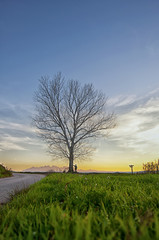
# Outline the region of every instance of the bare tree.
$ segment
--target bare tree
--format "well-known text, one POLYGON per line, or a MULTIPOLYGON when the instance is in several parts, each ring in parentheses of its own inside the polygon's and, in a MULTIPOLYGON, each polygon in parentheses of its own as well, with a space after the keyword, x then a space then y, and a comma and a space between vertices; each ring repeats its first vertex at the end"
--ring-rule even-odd
POLYGON ((157 161, 152 162, 148 162, 144 164, 143 165, 143 170, 148 173, 158 173, 159 167, 159 160, 157 161))
POLYGON ((60 72, 51 80, 47 77, 42 77, 40 80, 39 88, 35 94, 36 112, 35 116, 33 120, 35 125, 37 128, 40 135, 48 145, 51 153, 55 157, 65 158, 69 160, 69 171, 73 173, 73 167, 74 159, 83 157, 87 155, 92 151, 90 141, 90 139, 98 137, 103 134, 108 134, 108 131, 115 126, 115 118, 113 113, 109 114, 105 112, 105 107, 106 99, 103 93, 95 90, 92 84, 86 84, 82 87, 78 81, 73 80, 65 81, 60 72))

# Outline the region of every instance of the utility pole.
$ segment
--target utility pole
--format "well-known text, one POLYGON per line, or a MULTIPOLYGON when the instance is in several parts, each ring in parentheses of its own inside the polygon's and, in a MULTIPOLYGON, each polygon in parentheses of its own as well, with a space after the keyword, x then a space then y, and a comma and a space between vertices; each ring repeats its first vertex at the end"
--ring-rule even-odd
POLYGON ((133 169, 134 165, 129 165, 129 166, 131 169, 132 175, 133 173, 133 169))

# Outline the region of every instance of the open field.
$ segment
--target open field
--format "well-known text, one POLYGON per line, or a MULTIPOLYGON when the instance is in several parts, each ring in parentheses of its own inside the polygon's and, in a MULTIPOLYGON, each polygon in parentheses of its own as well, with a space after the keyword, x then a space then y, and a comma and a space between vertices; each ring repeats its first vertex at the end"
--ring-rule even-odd
POLYGON ((0 208, 0 240, 7 239, 11 239, 15 240, 26 239, 30 240, 33 239, 74 239, 78 240, 83 239, 105 239, 114 240, 123 239, 127 240, 136 239, 144 240, 151 239, 159 239, 159 175, 131 175, 95 174, 64 174, 52 174, 31 186, 30 188, 15 196, 13 200, 8 204, 0 208))
POLYGON ((0 164, 0 178, 7 177, 8 177, 12 176, 12 172, 4 167, 4 166, 0 164))

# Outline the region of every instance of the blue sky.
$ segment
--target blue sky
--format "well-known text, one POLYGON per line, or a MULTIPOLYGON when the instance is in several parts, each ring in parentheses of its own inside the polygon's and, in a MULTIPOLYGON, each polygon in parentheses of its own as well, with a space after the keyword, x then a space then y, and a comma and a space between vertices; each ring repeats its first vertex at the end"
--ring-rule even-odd
POLYGON ((157 135, 158 131, 159 101, 159 69, 158 65, 159 59, 159 13, 159 1, 155 0, 128 1, 124 0, 102 1, 89 0, 83 1, 67 0, 38 1, 0 0, 0 7, 0 133, 0 161, 12 168, 19 169, 32 166, 54 164, 45 152, 46 148, 37 138, 31 123, 31 117, 34 112, 33 95, 38 85, 38 79, 44 75, 54 76, 59 70, 67 78, 77 79, 82 83, 93 83, 96 88, 101 90, 109 97, 108 108, 117 114, 118 124, 109 138, 98 142, 93 162, 81 163, 81 167, 97 168, 113 170, 124 169, 132 162, 140 169, 143 161, 158 159, 158 149, 159 139, 157 135), (98 167, 96 162, 98 157, 98 167))

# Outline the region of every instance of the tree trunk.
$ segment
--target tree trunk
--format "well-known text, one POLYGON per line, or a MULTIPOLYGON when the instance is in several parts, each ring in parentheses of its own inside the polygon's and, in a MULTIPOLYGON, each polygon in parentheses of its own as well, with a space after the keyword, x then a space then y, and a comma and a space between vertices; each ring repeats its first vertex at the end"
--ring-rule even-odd
POLYGON ((69 163, 69 172, 72 173, 73 173, 73 165, 74 157, 73 152, 73 148, 70 148, 70 152, 69 163))

